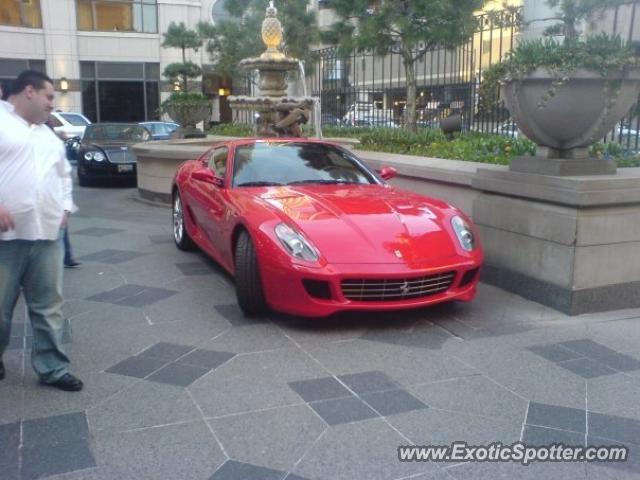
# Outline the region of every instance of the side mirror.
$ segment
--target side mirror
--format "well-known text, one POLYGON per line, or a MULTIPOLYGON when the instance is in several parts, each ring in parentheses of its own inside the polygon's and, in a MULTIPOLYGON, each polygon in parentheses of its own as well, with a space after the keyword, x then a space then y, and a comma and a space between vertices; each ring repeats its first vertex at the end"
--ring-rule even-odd
POLYGON ((379 172, 380 175, 383 180, 389 180, 397 176, 397 171, 395 168, 391 167, 383 167, 379 172))
POLYGON ((216 177, 214 173, 208 168, 202 168, 197 170, 193 171, 191 175, 193 179, 214 185, 218 187, 223 187, 223 179, 219 177, 216 177))

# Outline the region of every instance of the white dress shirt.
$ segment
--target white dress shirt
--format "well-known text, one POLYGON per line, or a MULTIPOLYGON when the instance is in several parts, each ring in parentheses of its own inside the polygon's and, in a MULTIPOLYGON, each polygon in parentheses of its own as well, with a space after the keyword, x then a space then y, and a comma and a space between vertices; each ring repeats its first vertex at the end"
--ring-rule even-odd
POLYGON ((10 104, 4 102, 0 107, 0 205, 9 211, 16 227, 0 234, 0 240, 53 240, 57 239, 64 212, 76 210, 72 198, 71 166, 67 160, 63 143, 47 125, 30 125, 16 113, 10 104))

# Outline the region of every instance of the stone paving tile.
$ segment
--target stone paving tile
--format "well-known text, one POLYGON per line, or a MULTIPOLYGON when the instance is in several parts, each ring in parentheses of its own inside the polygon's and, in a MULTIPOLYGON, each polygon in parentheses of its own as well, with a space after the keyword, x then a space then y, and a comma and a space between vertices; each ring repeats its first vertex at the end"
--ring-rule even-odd
POLYGON ((75 443, 89 440, 90 435, 85 412, 76 412, 76 413, 40 418, 24 421, 22 424, 22 442, 24 447, 36 450, 66 443, 75 443))
POLYGON ((201 419, 201 414, 184 388, 142 380, 100 402, 86 412, 92 430, 116 430, 121 431, 197 420, 201 419))
POLYGON ((585 435, 581 433, 535 426, 527 425, 525 424, 521 441, 527 445, 538 446, 552 445, 556 443, 561 443, 565 445, 585 445, 585 435))
POLYGON ((172 361, 181 357, 195 349, 190 346, 175 344, 164 342, 160 342, 144 350, 138 354, 141 357, 149 357, 172 361))
POLYGON ((582 433, 586 433, 586 415, 584 410, 564 407, 560 406, 543 404, 535 402, 530 402, 527 413, 526 424, 565 430, 582 433))
POLYGON ((74 230, 71 235, 83 235, 95 237, 102 237, 118 233, 124 232, 124 229, 105 228, 95 227, 89 227, 91 228, 86 228, 79 230, 74 230))
POLYGON ((379 371, 369 371, 367 372, 357 373, 339 376, 338 378, 357 394, 361 394, 396 389, 400 386, 396 382, 383 372, 379 371))
POLYGON ((632 480, 640 478, 640 446, 632 443, 626 443, 614 441, 606 438, 600 438, 594 435, 588 435, 588 445, 597 446, 613 446, 626 447, 628 451, 626 460, 621 462, 609 461, 611 462, 594 462, 587 464, 587 471, 589 480, 610 480, 617 479, 632 480))
POLYGON ((135 295, 124 298, 113 303, 120 305, 134 307, 142 307, 147 306, 159 301, 167 298, 178 293, 178 291, 152 287, 147 287, 145 290, 135 295))
POLYGON ((236 461, 265 465, 278 470, 289 471, 293 466, 313 445, 316 440, 329 428, 308 405, 296 405, 240 414, 209 420, 212 427, 217 437, 225 447, 227 454, 236 461), (248 445, 260 446, 256 448, 247 448, 248 445))
POLYGON ((396 390, 390 390, 365 394, 361 398, 370 406, 383 416, 387 416, 407 412, 414 410, 425 409, 429 407, 405 390, 398 389, 396 390))
POLYGON ((398 462, 397 449, 399 445, 406 445, 407 440, 380 418, 339 425, 330 428, 319 439, 295 468, 294 471, 297 475, 311 479, 334 480, 358 480, 411 478, 418 475, 437 471, 439 467, 433 462, 398 462))
POLYGON ((559 343, 559 345, 563 346, 571 350, 581 354, 589 358, 596 359, 600 357, 612 355, 618 353, 614 350, 598 343, 590 339, 578 339, 559 343))
POLYGON ((208 479, 226 459, 223 452, 204 421, 199 420, 194 422, 176 425, 159 426, 123 432, 103 431, 96 433, 94 452, 105 472, 102 478, 112 480, 153 480, 168 479, 175 480, 208 479))
POLYGON ((22 464, 21 479, 26 480, 36 479, 58 474, 95 467, 96 462, 88 442, 84 441, 61 444, 44 448, 25 448, 22 456, 23 460, 22 464))
POLYGON ((410 391, 428 405, 435 408, 488 417, 516 419, 524 419, 528 405, 528 401, 505 388, 493 382, 483 375, 474 375, 427 384, 412 386, 410 391))
POLYGON ((592 379, 601 376, 615 374, 615 370, 606 366, 599 362, 586 358, 581 358, 579 359, 566 361, 558 363, 559 366, 568 370, 586 379, 592 379))
POLYGON ((222 317, 228 321, 233 326, 238 327, 260 323, 264 323, 268 322, 268 318, 255 316, 253 317, 245 317, 238 305, 234 303, 235 304, 219 305, 214 306, 215 311, 222 317))
POLYGON ((379 415, 358 398, 354 397, 347 397, 334 399, 319 401, 308 404, 318 415, 330 425, 335 425, 359 421, 376 417, 379 415))
POLYGON ((636 358, 629 355, 620 353, 604 356, 598 358, 598 361, 607 367, 612 368, 619 371, 625 372, 629 372, 637 370, 640 370, 640 361, 636 358))
POLYGON ((210 371, 211 369, 174 363, 172 363, 164 367, 147 377, 147 380, 172 385, 186 387, 190 385, 195 381, 210 371))
POLYGON ((125 250, 106 249, 95 253, 78 257, 78 260, 86 262, 95 262, 109 264, 119 264, 127 262, 145 255, 145 253, 125 250))
POLYGON ((7 472, 7 477, 17 476, 19 459, 20 431, 20 422, 14 422, 12 423, 4 424, 0 425, 0 444, 3 448, 0 448, 0 471, 7 472))
POLYGON ((246 463, 238 462, 233 460, 229 460, 221 467, 217 471, 209 480, 244 480, 248 479, 257 480, 282 480, 286 472, 279 471, 246 463))
POLYGON ((556 344, 550 344, 548 345, 541 345, 529 347, 527 349, 536 354, 544 358, 553 362, 560 362, 584 357, 583 355, 556 344))
POLYGON ((348 397, 353 395, 342 384, 332 377, 325 377, 316 379, 289 382, 289 386, 301 396, 304 401, 309 402, 339 398, 348 397))
POLYGON ((168 243, 173 245, 174 241, 172 234, 167 234, 165 235, 161 234, 159 235, 149 235, 149 239, 152 243, 157 244, 163 244, 168 243))
POLYGON ((624 443, 630 443, 640 446, 640 421, 633 419, 603 414, 592 412, 588 412, 588 429, 589 435, 596 437, 604 437, 624 443))
POLYGON ((168 364, 169 360, 140 356, 134 356, 126 359, 111 367, 106 370, 107 373, 111 373, 139 378, 144 378, 168 364))
POLYGON ((226 352, 214 351, 201 349, 197 349, 178 359, 177 363, 184 365, 190 365, 210 369, 215 369, 233 358, 237 354, 226 352))
POLYGON ((178 263, 174 265, 181 271, 183 275, 189 276, 198 275, 210 275, 214 273, 214 270, 211 269, 209 265, 203 262, 200 261, 196 262, 192 262, 178 263))

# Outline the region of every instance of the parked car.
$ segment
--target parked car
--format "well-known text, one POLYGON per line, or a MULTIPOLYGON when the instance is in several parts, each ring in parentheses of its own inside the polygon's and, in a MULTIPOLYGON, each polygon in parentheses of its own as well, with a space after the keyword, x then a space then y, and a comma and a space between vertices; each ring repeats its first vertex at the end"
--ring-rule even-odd
POLYGON ((454 300, 470 301, 474 298, 483 256, 475 227, 464 213, 445 202, 392 187, 385 182, 395 175, 395 170, 387 167, 375 174, 349 151, 329 142, 307 139, 272 139, 242 139, 218 143, 198 159, 185 162, 178 169, 172 185, 174 239, 178 248, 184 250, 199 247, 234 276, 239 307, 248 315, 261 313, 268 308, 296 315, 325 316, 343 310, 387 310, 412 308, 454 300))
POLYGON ((164 140, 169 139, 171 135, 179 126, 177 123, 170 122, 152 121, 148 122, 140 122, 140 126, 141 125, 148 129, 151 133, 153 140, 164 140))
POLYGON ((96 179, 121 178, 136 179, 136 158, 131 148, 134 144, 151 140, 151 133, 144 127, 138 124, 96 123, 88 126, 79 146, 77 158, 77 173, 80 185, 84 186, 96 179))
POLYGON ((90 120, 80 113, 55 111, 51 113, 49 122, 57 135, 64 141, 68 140, 74 137, 82 137, 84 133, 86 126, 91 124, 90 120))

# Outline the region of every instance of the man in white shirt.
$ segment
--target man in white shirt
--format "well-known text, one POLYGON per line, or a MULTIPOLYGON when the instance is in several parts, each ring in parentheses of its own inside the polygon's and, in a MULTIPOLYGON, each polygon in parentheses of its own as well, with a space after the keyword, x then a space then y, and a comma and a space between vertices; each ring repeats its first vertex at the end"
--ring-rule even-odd
POLYGON ((33 332, 32 365, 42 383, 67 391, 80 391, 83 386, 82 382, 68 372, 69 360, 62 347, 62 334, 65 321, 62 312, 62 228, 66 225, 68 213, 74 209, 71 193, 70 168, 65 156, 64 145, 45 124, 53 107, 54 91, 52 79, 39 72, 27 70, 18 76, 12 88, 8 104, 0 106, 0 381, 5 373, 1 358, 9 342, 12 316, 21 288, 27 305, 33 332))

